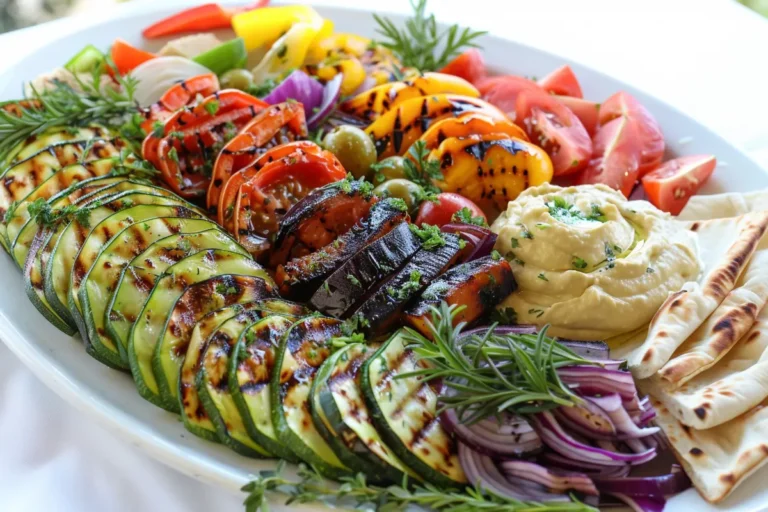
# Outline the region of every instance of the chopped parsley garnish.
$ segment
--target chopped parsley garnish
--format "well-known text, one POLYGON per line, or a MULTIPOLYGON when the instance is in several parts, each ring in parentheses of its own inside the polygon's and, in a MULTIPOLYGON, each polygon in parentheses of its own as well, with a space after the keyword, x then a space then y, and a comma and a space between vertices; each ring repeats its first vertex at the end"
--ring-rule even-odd
POLYGON ((519 248, 520 246, 519 242, 517 238, 512 237, 511 240, 511 248, 519 248))
POLYGON ((146 231, 148 231, 150 228, 150 224, 149 224, 145 222, 145 223, 142 224, 143 229, 146 231))
POLYGON ((605 252, 606 258, 605 262, 608 269, 614 268, 616 259, 616 255, 614 249, 615 246, 612 247, 608 242, 605 242, 605 252))
POLYGON ((346 279, 353 285, 357 287, 361 287, 362 285, 358 279, 352 274, 346 274, 346 279))
POLYGON ((646 273, 651 274, 655 272, 655 270, 653 268, 649 267, 646 268, 646 273))
POLYGON ((523 225, 521 225, 522 230, 521 231, 521 236, 526 239, 534 239, 534 237, 532 233, 523 225))
POLYGON ((177 151, 175 147, 173 147, 169 150, 168 155, 168 159, 176 163, 179 163, 179 159, 177 151))
POLYGON ((488 227, 488 224, 486 220, 483 216, 473 216, 471 210, 467 207, 463 207, 463 208, 454 213, 450 220, 453 222, 458 222, 475 225, 483 227, 488 227))
POLYGON ((215 292, 222 295, 232 295, 237 293, 237 288, 233 286, 228 286, 223 283, 218 283, 215 288, 215 292))
POLYGON ((593 222, 604 222, 607 220, 605 216, 598 206, 593 204, 589 215, 584 214, 581 210, 574 205, 570 205, 561 197, 555 196, 552 201, 545 203, 549 210, 550 216, 559 221, 566 224, 575 224, 593 222))
POLYGON ((490 255, 491 257, 494 261, 499 261, 502 257, 498 250, 493 250, 490 255))
POLYGON ((586 261, 580 257, 574 256, 572 260, 572 264, 574 268, 581 270, 586 269, 588 265, 586 261))
POLYGON ((255 340, 255 334, 253 330, 249 329, 245 334, 245 339, 247 343, 248 344, 252 344, 255 340))
POLYGON ((537 318, 539 318, 544 314, 544 310, 533 308, 532 308, 528 310, 528 314, 535 315, 536 315, 537 318))
POLYGON ((268 95, 273 89, 277 87, 278 84, 279 83, 272 79, 268 79, 258 85, 253 85, 248 89, 248 93, 259 98, 262 98, 268 95))
POLYGON ((409 227, 412 233, 414 233, 421 241, 423 249, 432 250, 436 248, 446 246, 446 241, 439 227, 434 225, 424 224, 420 228, 414 224, 410 224, 409 227))
POLYGON ((541 273, 536 277, 541 280, 549 282, 547 281, 549 281, 547 277, 543 274, 545 273, 541 273))
POLYGON ((207 102, 206 102, 204 106, 205 110, 211 115, 215 115, 218 111, 220 105, 218 100, 212 100, 207 102))

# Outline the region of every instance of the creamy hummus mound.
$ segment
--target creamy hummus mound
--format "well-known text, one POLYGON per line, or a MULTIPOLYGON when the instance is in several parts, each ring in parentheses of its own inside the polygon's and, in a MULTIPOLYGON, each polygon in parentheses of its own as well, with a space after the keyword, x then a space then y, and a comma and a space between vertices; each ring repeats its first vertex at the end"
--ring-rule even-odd
POLYGON ((695 234, 646 201, 629 201, 620 193, 602 185, 590 185, 562 188, 548 183, 523 192, 492 225, 491 230, 499 236, 495 247, 511 264, 519 289, 501 304, 499 308, 513 308, 520 324, 550 324, 549 334, 566 338, 586 340, 604 339, 633 331, 648 324, 669 293, 681 289, 685 283, 696 280, 701 270, 695 234))

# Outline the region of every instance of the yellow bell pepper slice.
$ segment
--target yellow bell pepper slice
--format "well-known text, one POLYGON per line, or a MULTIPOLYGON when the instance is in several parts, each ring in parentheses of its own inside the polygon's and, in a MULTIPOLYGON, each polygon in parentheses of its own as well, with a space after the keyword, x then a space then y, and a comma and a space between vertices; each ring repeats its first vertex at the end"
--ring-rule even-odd
POLYGON ((307 64, 318 64, 329 57, 340 54, 352 57, 361 57, 369 47, 371 40, 367 38, 354 34, 344 33, 337 33, 318 41, 310 51, 307 60, 307 64))
POLYGON ((365 69, 357 58, 347 58, 333 63, 321 64, 315 69, 313 74, 324 82, 328 82, 339 73, 343 73, 341 88, 341 92, 344 97, 355 92, 362 84, 366 77, 365 69))
POLYGON ((308 51, 322 26, 305 23, 294 23, 286 33, 275 42, 260 62, 252 71, 254 82, 260 83, 268 79, 278 78, 289 70, 302 66, 308 51))
MULTIPOLYGON (((251 51, 274 43, 290 30, 292 26, 298 23, 302 23, 317 27, 318 34, 325 24, 325 20, 311 7, 304 5, 290 5, 285 6, 266 7, 245 12, 233 16, 232 25, 236 34, 244 39, 247 50, 251 51)), ((326 38, 332 31, 332 24, 325 34, 326 38)))

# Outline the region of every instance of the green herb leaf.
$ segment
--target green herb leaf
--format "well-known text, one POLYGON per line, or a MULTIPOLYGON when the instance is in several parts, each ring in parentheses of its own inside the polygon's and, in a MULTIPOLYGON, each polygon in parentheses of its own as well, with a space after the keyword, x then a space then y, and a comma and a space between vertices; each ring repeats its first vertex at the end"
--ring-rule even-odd
POLYGON ((471 211, 468 207, 464 207, 452 215, 451 220, 453 222, 458 222, 475 225, 483 227, 488 227, 488 224, 486 220, 483 216, 473 216, 471 211))
POLYGON ((432 181, 441 181, 444 177, 440 169, 440 164, 438 160, 429 158, 430 151, 427 149, 425 141, 419 140, 412 145, 408 152, 414 159, 406 158, 403 161, 406 178, 421 186, 427 192, 439 193, 440 189, 432 181))
POLYGON ((414 224, 410 224, 409 227, 412 233, 414 233, 421 241, 423 249, 432 250, 436 248, 445 246, 447 242, 440 228, 434 225, 423 224, 421 228, 414 224))

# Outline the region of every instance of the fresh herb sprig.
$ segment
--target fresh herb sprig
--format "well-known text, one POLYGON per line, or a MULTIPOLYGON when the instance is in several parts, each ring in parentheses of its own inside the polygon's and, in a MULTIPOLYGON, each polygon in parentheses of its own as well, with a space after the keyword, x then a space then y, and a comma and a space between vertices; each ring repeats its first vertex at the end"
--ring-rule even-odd
POLYGON ((256 479, 242 487, 242 491, 249 493, 244 503, 246 512, 269 512, 268 499, 270 494, 279 493, 287 496, 286 505, 319 502, 323 502, 337 507, 374 509, 379 512, 398 512, 404 510, 432 510, 446 512, 569 512, 594 511, 595 509, 577 501, 541 504, 533 502, 523 502, 499 496, 477 487, 468 487, 463 490, 450 489, 442 490, 430 484, 411 485, 407 478, 399 485, 384 487, 370 485, 362 474, 352 477, 344 477, 340 485, 329 484, 316 470, 300 464, 297 481, 282 477, 285 463, 280 461, 275 471, 262 471, 256 479))
POLYGON ((486 219, 482 216, 473 216, 471 210, 467 207, 463 207, 463 208, 454 213, 450 220, 453 222, 457 222, 474 225, 482 227, 489 227, 486 219))
POLYGON ((383 39, 377 43, 392 51, 399 59, 402 65, 406 67, 414 67, 421 71, 435 71, 441 69, 466 48, 477 47, 476 39, 487 33, 483 31, 474 31, 454 25, 444 30, 439 30, 434 14, 426 12, 427 0, 411 0, 411 4, 414 11, 413 17, 406 20, 404 29, 399 29, 390 19, 373 14, 378 27, 377 31, 383 39))
POLYGON ((444 302, 438 307, 432 307, 432 320, 427 322, 433 341, 428 340, 414 331, 408 330, 406 335, 409 346, 423 360, 429 363, 425 368, 397 376, 401 378, 416 376, 429 380, 442 379, 449 391, 441 396, 442 409, 453 408, 466 424, 506 411, 522 414, 532 414, 561 406, 572 406, 581 400, 558 378, 556 368, 576 364, 592 364, 546 335, 546 328, 537 335, 522 335, 497 332, 495 323, 482 335, 460 336, 465 324, 461 323, 454 327, 452 319, 462 311, 463 307, 449 306, 444 302))
POLYGON ((417 141, 409 148, 409 154, 414 159, 406 158, 403 160, 406 178, 422 187, 428 193, 439 193, 440 189, 434 184, 434 181, 439 181, 444 179, 440 166, 440 162, 436 159, 429 158, 430 152, 427 148, 425 141, 417 141))

